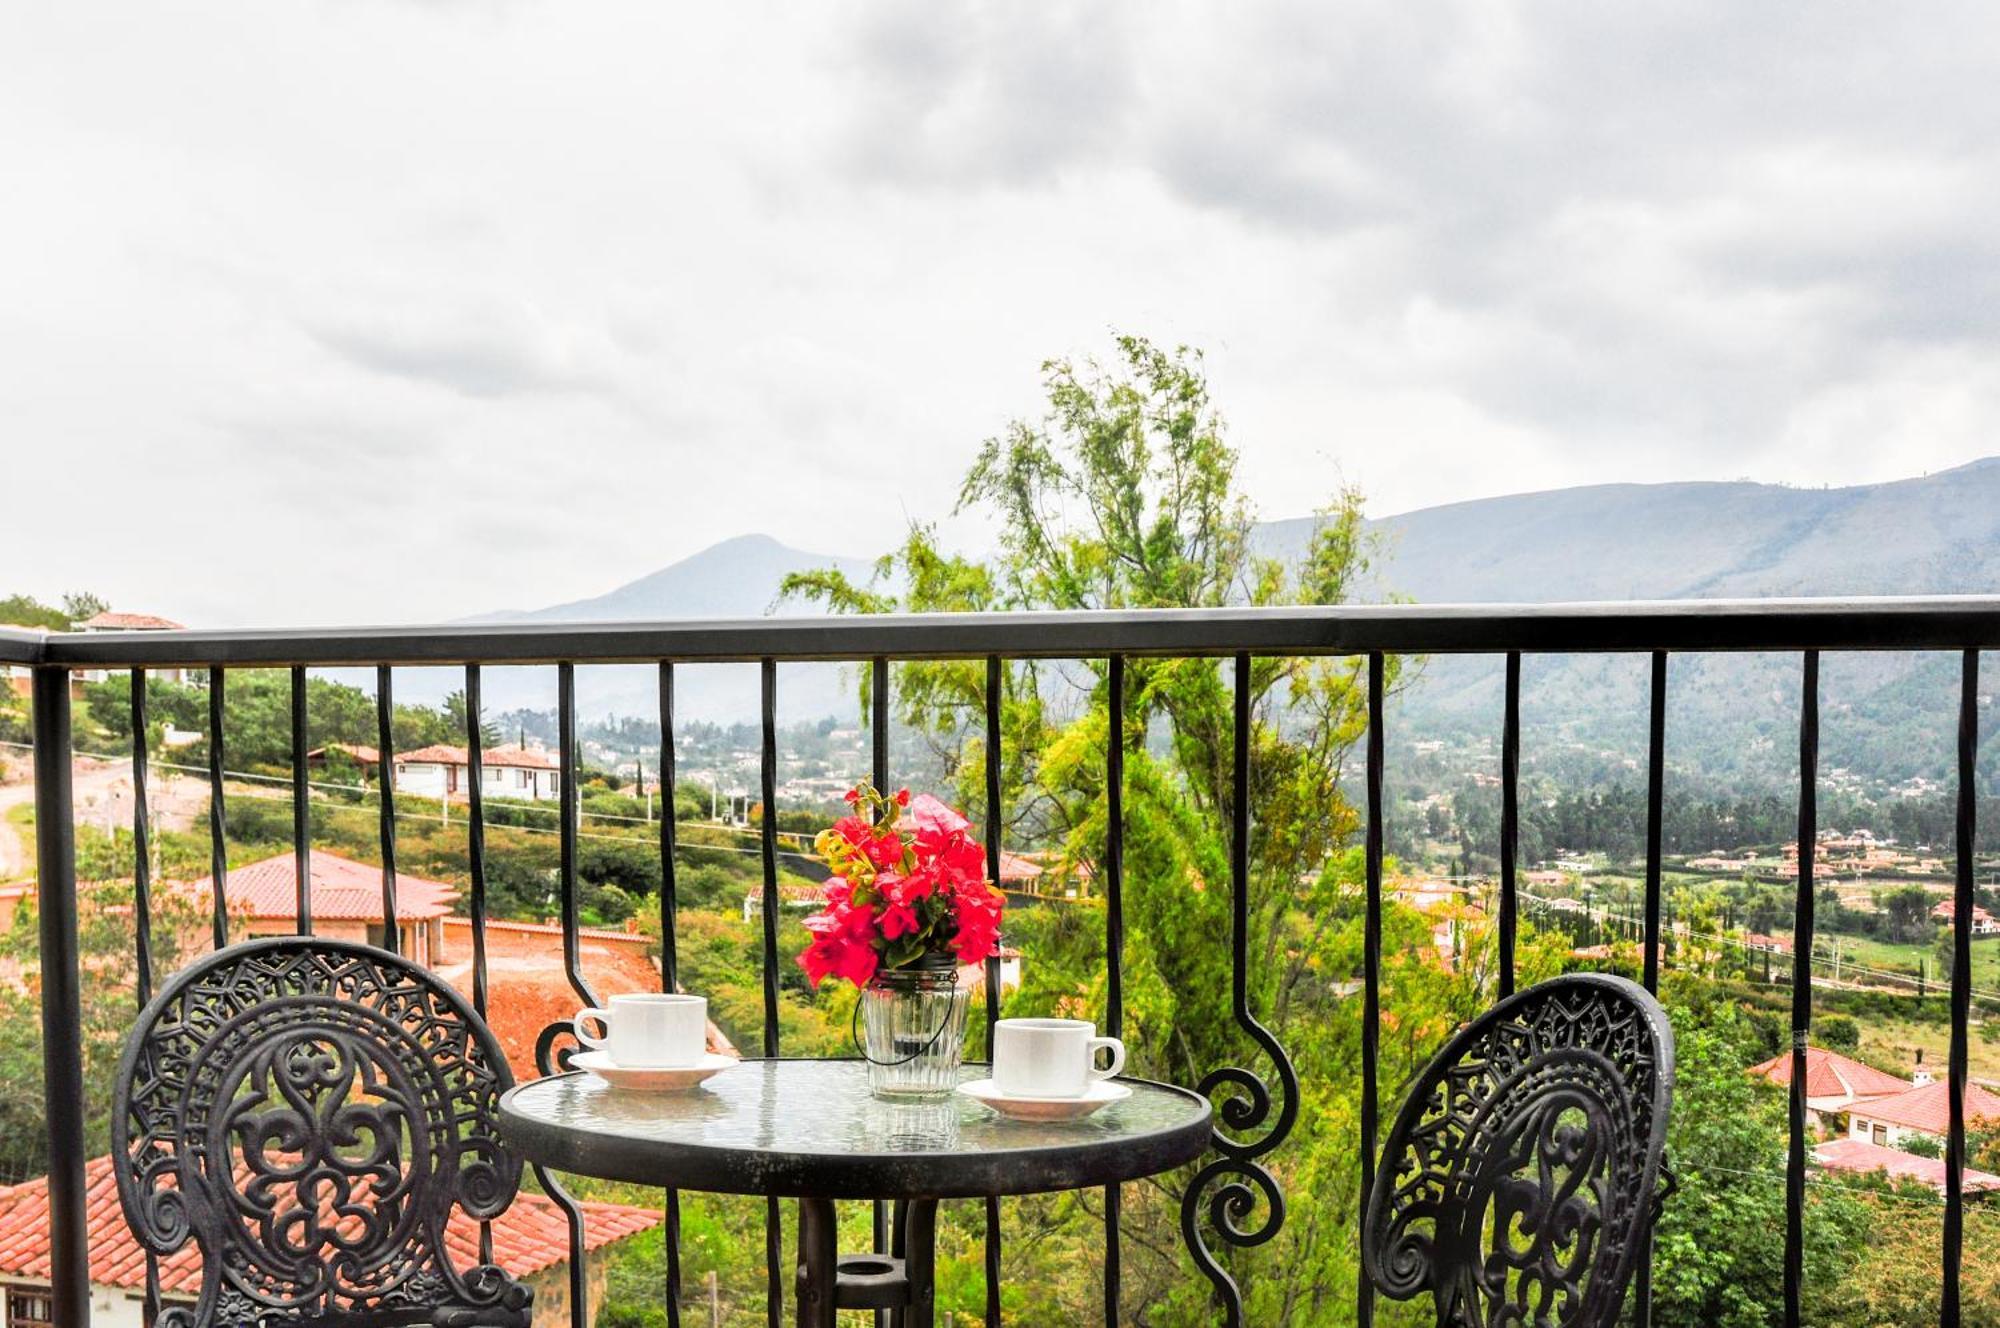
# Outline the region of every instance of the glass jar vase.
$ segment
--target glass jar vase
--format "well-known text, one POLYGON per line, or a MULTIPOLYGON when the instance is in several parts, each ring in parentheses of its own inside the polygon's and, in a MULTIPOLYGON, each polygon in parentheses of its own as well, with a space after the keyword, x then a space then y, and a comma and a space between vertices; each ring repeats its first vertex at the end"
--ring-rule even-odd
POLYGON ((870 1090, 878 1097, 894 1101, 927 1101, 945 1098, 954 1092, 962 1058, 969 992, 959 987, 957 968, 947 963, 939 966, 880 970, 859 996, 862 1052, 869 1065, 870 1090))

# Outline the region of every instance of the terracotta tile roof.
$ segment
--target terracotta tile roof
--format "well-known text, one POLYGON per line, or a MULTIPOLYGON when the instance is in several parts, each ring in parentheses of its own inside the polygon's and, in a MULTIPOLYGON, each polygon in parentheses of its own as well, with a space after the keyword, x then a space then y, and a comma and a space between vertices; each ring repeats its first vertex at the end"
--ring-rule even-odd
MULTIPOLYGON (((319 920, 380 921, 382 917, 382 882, 380 868, 363 864, 317 847, 311 854, 312 915, 319 920)), ((260 920, 295 920, 297 875, 293 854, 287 852, 230 870, 226 878, 226 900, 232 914, 260 920)), ((399 921, 424 921, 446 915, 459 894, 454 885, 397 872, 397 912, 399 921)), ((203 878, 186 888, 205 900, 212 890, 212 878, 203 878)))
MULTIPOLYGON (((487 940, 490 1001, 486 1019, 518 1080, 540 1077, 534 1054, 537 1038, 549 1024, 569 1021, 585 1003, 571 987, 562 967, 558 943, 561 929, 534 924, 489 924, 487 940)), ((583 973, 600 996, 660 990, 659 967, 646 951, 650 943, 623 932, 604 933, 585 930, 579 935, 579 956, 583 973)), ((473 989, 470 936, 454 919, 447 919, 447 959, 432 966, 435 973, 468 996, 473 989)), ((708 1038, 709 1050, 733 1055, 736 1049, 711 1021, 708 1038)))
MULTIPOLYGON (((486 766, 504 768, 521 768, 554 771, 559 770, 559 763, 545 752, 513 745, 503 745, 482 751, 482 760, 486 766)), ((466 748, 444 744, 434 744, 411 751, 396 754, 396 760, 401 763, 469 765, 469 755, 466 748)))
POLYGON ((1000 854, 1000 868, 999 877, 1001 882, 1032 880, 1044 874, 1044 868, 1038 863, 1026 857, 1002 850, 1000 854))
POLYGON ((443 744, 433 744, 410 751, 397 753, 395 759, 400 763, 424 763, 466 765, 469 759, 466 749, 443 744))
MULTIPOLYGON (((1945 1135, 1949 1127, 1949 1091, 1946 1081, 1939 1080, 1898 1094, 1857 1104, 1852 1113, 1856 1117, 1939 1136, 1945 1135)), ((2000 1122, 2000 1096, 1976 1085, 1967 1085, 1965 1101, 1965 1117, 1969 1127, 1984 1121, 2000 1122)))
POLYGON ((559 762, 545 752, 516 745, 502 745, 483 752, 484 763, 491 766, 512 767, 555 771, 559 769, 559 762))
MULTIPOLYGON (((1823 1048, 1809 1047, 1807 1051, 1807 1098, 1875 1098, 1902 1094, 1911 1088, 1909 1081, 1823 1048)), ((1781 1086, 1791 1084, 1792 1056, 1788 1050, 1748 1071, 1781 1086)))
MULTIPOLYGON (((1865 1174, 1882 1171, 1894 1178, 1919 1180, 1942 1193, 1946 1185, 1946 1165, 1943 1159, 1922 1157, 1848 1136, 1819 1145, 1815 1150, 1815 1159, 1825 1168, 1836 1171, 1865 1174)), ((1968 1168, 1963 1174, 1964 1191, 1967 1195, 2000 1190, 2000 1177, 1968 1168)))
POLYGON ((165 618, 151 615, 103 611, 79 624, 79 628, 86 630, 185 630, 184 625, 165 618))
POLYGON ((330 752, 342 752, 362 764, 379 764, 379 752, 375 747, 341 742, 333 742, 307 752, 308 761, 325 758, 330 752))
MULTIPOLYGON (((119 1200, 110 1156, 92 1158, 86 1165, 86 1204, 91 1281, 101 1285, 140 1289, 145 1279, 144 1249, 130 1233, 119 1200)), ((525 1278, 565 1262, 568 1252, 568 1222, 548 1198, 523 1192, 492 1225, 495 1260, 517 1278, 525 1278)), ((51 1277, 50 1222, 46 1177, 38 1177, 13 1187, 0 1187, 0 1275, 46 1280, 51 1277)), ((620 1204, 584 1202, 586 1247, 593 1251, 658 1225, 663 1215, 650 1209, 620 1204)), ((193 1243, 160 1262, 161 1286, 166 1292, 193 1295, 200 1289, 201 1258, 193 1243)), ((478 1264, 479 1224, 454 1208, 445 1236, 452 1259, 463 1268, 478 1264)))

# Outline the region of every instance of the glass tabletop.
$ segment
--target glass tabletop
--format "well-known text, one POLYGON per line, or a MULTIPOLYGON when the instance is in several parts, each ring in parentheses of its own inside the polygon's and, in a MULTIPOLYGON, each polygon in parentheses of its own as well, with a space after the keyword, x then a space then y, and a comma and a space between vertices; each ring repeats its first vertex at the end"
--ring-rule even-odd
MULTIPOLYGON (((1010 1119, 961 1094, 937 1103, 900 1104, 876 1099, 868 1090, 865 1063, 839 1060, 748 1060, 681 1094, 618 1090, 581 1071, 538 1080, 513 1088, 500 1102, 501 1132, 526 1159, 576 1174, 712 1192, 836 1198, 952 1198, 1076 1189, 1155 1174, 1198 1158, 1209 1144, 1211 1107, 1205 1098, 1181 1088, 1120 1078, 1132 1095, 1075 1122, 1029 1122, 1010 1119)), ((970 1064, 960 1070, 961 1083, 987 1077, 988 1067, 970 1064)))

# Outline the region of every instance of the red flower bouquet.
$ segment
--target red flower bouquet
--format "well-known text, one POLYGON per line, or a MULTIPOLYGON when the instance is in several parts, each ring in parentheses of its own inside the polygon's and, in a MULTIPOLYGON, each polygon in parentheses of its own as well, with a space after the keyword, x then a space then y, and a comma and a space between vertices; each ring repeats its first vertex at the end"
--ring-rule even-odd
POLYGON ((825 888, 826 907, 804 921, 813 939, 797 959, 815 988, 830 974, 866 988, 879 971, 980 963, 996 952, 1005 897, 986 880, 984 846, 969 836, 970 822, 939 799, 902 790, 888 797, 864 783, 845 796, 854 811, 817 836, 814 848, 834 873, 825 888))

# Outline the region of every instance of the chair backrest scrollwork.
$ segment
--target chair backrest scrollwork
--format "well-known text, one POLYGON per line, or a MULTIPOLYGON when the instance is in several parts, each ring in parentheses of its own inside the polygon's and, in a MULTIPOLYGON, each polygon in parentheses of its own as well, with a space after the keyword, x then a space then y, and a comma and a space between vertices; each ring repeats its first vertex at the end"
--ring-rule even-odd
POLYGON ((497 1133, 497 1103, 512 1077, 494 1036, 458 993, 418 965, 375 947, 323 938, 285 937, 241 943, 202 958, 177 975, 142 1011, 118 1069, 112 1156, 124 1213, 143 1246, 164 1257, 195 1241, 204 1265, 199 1301, 162 1314, 166 1325, 310 1325, 318 1328, 527 1327, 529 1292, 496 1265, 457 1268, 449 1256, 445 1233, 454 1207, 476 1220, 500 1216, 517 1192, 521 1169, 497 1133))
POLYGON ((1452 1039, 1415 1082, 1387 1140, 1363 1217, 1362 1248, 1365 1272, 1381 1293, 1400 1300, 1431 1292, 1441 1328, 1549 1325, 1553 1328, 1609 1328, 1615 1321, 1659 1201, 1674 1064, 1672 1031, 1658 1002, 1638 984, 1609 975, 1577 974, 1539 984, 1499 1003, 1452 1039))

